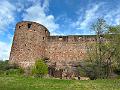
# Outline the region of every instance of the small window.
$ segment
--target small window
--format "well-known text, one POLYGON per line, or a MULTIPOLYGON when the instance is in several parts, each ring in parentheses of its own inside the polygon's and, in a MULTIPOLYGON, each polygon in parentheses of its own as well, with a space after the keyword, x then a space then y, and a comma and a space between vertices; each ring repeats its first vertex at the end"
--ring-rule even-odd
POLYGON ((21 28, 21 26, 18 27, 21 28))
POLYGON ((28 24, 28 29, 32 27, 30 26, 33 24, 29 23, 28 24))
POLYGON ((45 30, 45 33, 47 33, 47 30, 45 30))
POLYGON ((62 40, 62 36, 59 36, 59 40, 62 40))
POLYGON ((80 40, 82 37, 79 37, 80 40))
POLYGON ((43 40, 45 40, 45 37, 43 37, 43 40))

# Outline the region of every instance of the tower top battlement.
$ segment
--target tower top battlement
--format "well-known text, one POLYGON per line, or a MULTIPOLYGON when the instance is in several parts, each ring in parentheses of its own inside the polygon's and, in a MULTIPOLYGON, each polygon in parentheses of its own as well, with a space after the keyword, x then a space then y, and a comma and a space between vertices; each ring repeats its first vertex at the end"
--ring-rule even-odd
POLYGON ((44 27, 48 32, 48 29, 43 25, 36 22, 30 21, 20 21, 22 22, 18 22, 16 25, 16 28, 20 26, 20 27, 23 26, 23 28, 25 24, 26 26, 29 25, 34 25, 44 27))

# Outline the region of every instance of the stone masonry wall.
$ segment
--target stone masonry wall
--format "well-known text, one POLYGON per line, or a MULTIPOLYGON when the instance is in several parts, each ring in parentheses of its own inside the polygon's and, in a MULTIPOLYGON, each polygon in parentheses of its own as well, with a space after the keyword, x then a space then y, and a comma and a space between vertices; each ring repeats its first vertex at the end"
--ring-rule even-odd
POLYGON ((72 63, 77 62, 81 61, 79 60, 84 60, 86 53, 87 48, 86 46, 88 42, 94 42, 95 40, 95 38, 92 38, 84 36, 52 36, 48 37, 48 38, 46 50, 46 56, 50 59, 51 63, 56 63, 56 66, 59 68, 63 68, 67 66, 70 67, 68 66, 72 66, 72 63))
POLYGON ((10 63, 16 63, 23 67, 27 67, 33 64, 34 64, 35 60, 38 58, 43 58, 45 55, 45 51, 46 43, 45 45, 46 39, 46 38, 49 34, 49 31, 43 26, 39 24, 38 23, 25 21, 26 22, 21 22, 16 25, 16 29, 15 32, 12 46, 10 56, 10 63))
POLYGON ((22 67, 25 68, 34 64, 36 59, 39 58, 48 58, 51 64, 52 63, 56 63, 57 67, 59 68, 63 68, 68 65, 69 66, 74 62, 81 61, 79 60, 84 60, 84 58, 86 54, 86 43, 89 42, 94 42, 95 40, 96 39, 92 36, 82 36, 78 35, 78 36, 73 35, 65 36, 50 36, 50 34, 48 30, 42 25, 35 22, 23 21, 24 22, 19 22, 16 26, 16 28, 15 32, 12 46, 9 61, 10 59, 10 63, 16 63, 22 67))

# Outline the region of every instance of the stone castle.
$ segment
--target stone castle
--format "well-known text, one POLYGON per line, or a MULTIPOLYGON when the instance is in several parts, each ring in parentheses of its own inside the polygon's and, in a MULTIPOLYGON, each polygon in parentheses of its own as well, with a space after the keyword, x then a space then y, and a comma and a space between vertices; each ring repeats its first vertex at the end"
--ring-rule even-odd
POLYGON ((49 66, 56 65, 57 68, 61 69, 67 67, 73 67, 73 63, 76 63, 85 58, 87 48, 86 47, 86 42, 94 42, 95 40, 95 38, 89 35, 77 35, 59 36, 51 36, 49 30, 48 32, 47 28, 40 24, 35 22, 25 21, 17 23, 16 28, 14 35, 13 42, 12 46, 9 61, 10 59, 10 63, 16 63, 22 67, 25 68, 30 66, 33 65, 38 58, 47 58, 47 59, 49 62, 49 66))

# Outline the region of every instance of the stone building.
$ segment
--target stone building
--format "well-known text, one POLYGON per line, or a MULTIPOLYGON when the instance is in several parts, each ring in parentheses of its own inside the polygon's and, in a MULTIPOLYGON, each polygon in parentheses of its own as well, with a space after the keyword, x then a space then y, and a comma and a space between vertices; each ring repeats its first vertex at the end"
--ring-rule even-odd
POLYGON ((12 46, 9 61, 10 59, 10 63, 16 63, 21 66, 21 67, 26 68, 34 64, 36 59, 41 58, 47 58, 49 62, 49 66, 55 65, 58 69, 72 68, 74 63, 80 62, 79 61, 84 59, 86 54, 86 42, 94 42, 95 40, 95 38, 85 35, 77 35, 59 36, 51 36, 49 30, 48 32, 47 28, 40 24, 35 22, 25 21, 24 21, 22 22, 17 23, 16 28, 14 35, 13 42, 12 46))

